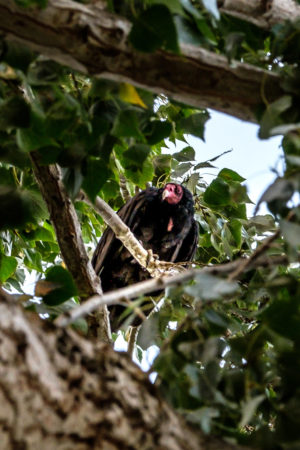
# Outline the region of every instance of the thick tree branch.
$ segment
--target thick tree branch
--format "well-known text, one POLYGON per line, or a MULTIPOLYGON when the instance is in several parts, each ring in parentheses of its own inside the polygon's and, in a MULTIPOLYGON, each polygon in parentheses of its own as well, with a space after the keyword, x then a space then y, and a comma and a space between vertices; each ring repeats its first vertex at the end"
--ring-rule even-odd
POLYGON ((198 107, 209 107, 248 121, 256 121, 255 113, 262 104, 264 99, 271 102, 283 95, 279 76, 247 64, 236 62, 230 66, 226 58, 203 49, 183 44, 181 56, 161 51, 149 54, 134 51, 127 41, 130 25, 128 21, 97 8, 97 4, 85 5, 67 0, 48 0, 48 6, 43 10, 23 9, 17 6, 14 0, 0 0, 0 31, 6 34, 7 38, 27 45, 32 49, 76 70, 89 74, 103 77, 118 81, 125 81, 157 93, 163 93, 179 101, 198 107))
MULTIPOLYGON (((208 266, 202 269, 190 269, 180 273, 170 276, 166 276, 141 282, 101 295, 96 295, 92 297, 83 304, 76 308, 70 310, 57 318, 55 322, 57 326, 64 327, 78 319, 92 312, 101 305, 107 305, 122 304, 126 306, 125 300, 131 299, 158 290, 163 289, 170 286, 179 285, 195 278, 198 273, 209 273, 213 275, 227 275, 234 272, 249 259, 242 258, 233 262, 214 266, 208 266)), ((249 265, 245 266, 245 270, 243 273, 256 267, 266 267, 276 265, 286 265, 290 262, 286 255, 280 255, 269 257, 261 257, 254 260, 249 265)), ((239 272, 239 277, 243 274, 239 272)))
MULTIPOLYGON (((92 267, 85 250, 82 238, 80 226, 76 212, 73 205, 66 192, 63 185, 60 172, 58 166, 43 166, 38 163, 38 154, 31 153, 31 159, 35 176, 38 182, 41 192, 46 203, 50 214, 50 218, 55 229, 58 242, 64 261, 74 280, 80 296, 84 299, 93 295, 102 293, 100 282, 92 267)), ((89 319, 90 321, 91 334, 96 335, 105 342, 109 342, 110 338, 110 330, 107 309, 103 306, 98 309, 97 314, 89 319)))
POLYGON ((26 449, 31 450, 41 448, 47 450, 60 449, 85 450, 95 449, 126 450, 154 449, 175 450, 240 450, 242 448, 208 436, 192 428, 161 399, 157 390, 137 366, 132 363, 127 355, 114 352, 110 346, 99 342, 94 344, 82 338, 70 330, 60 330, 34 316, 36 320, 30 321, 14 299, 0 288, 0 418, 0 449, 26 449))
POLYGON ((286 20, 294 21, 296 18, 300 16, 300 6, 293 0, 219 0, 218 3, 221 12, 252 23, 260 28, 269 29, 275 24, 284 22, 286 20))

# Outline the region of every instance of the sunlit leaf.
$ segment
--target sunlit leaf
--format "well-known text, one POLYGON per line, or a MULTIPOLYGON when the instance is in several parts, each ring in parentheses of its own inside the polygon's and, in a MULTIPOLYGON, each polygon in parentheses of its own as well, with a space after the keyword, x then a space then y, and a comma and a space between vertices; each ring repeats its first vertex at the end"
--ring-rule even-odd
POLYGON ((145 104, 139 95, 135 87, 127 83, 121 83, 119 89, 119 94, 121 99, 125 102, 141 106, 141 107, 146 108, 145 104))
POLYGON ((2 283, 6 281, 15 271, 17 266, 17 261, 14 257, 8 256, 5 255, 0 253, 0 282, 2 283))

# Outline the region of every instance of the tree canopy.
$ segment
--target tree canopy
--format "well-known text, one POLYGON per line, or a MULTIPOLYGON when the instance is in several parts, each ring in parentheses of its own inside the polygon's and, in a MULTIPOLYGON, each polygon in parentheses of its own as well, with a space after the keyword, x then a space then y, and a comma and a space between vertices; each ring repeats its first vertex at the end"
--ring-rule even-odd
POLYGON ((140 307, 144 296, 158 286, 166 288, 163 304, 141 325, 134 350, 139 361, 150 346, 157 345, 159 352, 148 373, 155 373, 160 396, 203 436, 215 435, 231 443, 269 449, 295 450, 299 448, 300 402, 300 299, 299 276, 300 217, 299 202, 300 172, 300 65, 300 2, 258 2, 202 0, 110 0, 104 1, 0 0, 1 59, 0 74, 0 281, 4 298, 20 302, 23 308, 56 325, 57 334, 68 325, 88 338, 111 341, 106 305, 118 302, 129 304, 125 322, 129 327, 132 311, 140 307), (154 276, 152 280, 104 295, 89 260, 106 224, 110 224, 120 239, 125 241, 126 231, 113 215, 134 193, 151 185, 159 187, 169 181, 184 184, 194 195, 200 234, 194 265, 184 270, 151 259, 129 235, 129 247, 138 260, 154 276), (250 203, 243 177, 228 167, 222 168, 208 185, 202 173, 223 157, 217 149, 215 158, 196 162, 195 151, 186 141, 187 134, 205 140, 205 126, 209 118, 208 107, 260 124, 259 138, 283 135, 284 170, 262 195, 258 205, 265 202, 270 214, 247 217, 246 205, 250 203), (24 286, 30 274, 36 274, 34 293, 29 295, 24 286), (183 150, 170 154, 169 143, 185 143, 183 150))

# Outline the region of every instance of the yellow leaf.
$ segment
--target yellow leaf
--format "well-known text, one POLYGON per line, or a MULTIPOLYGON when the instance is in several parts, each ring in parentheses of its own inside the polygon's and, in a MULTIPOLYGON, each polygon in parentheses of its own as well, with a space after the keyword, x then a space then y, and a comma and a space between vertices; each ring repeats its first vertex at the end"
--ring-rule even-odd
POLYGON ((131 85, 127 83, 121 83, 120 86, 119 91, 119 95, 121 99, 122 100, 129 103, 138 105, 144 108, 148 108, 147 107, 139 95, 134 86, 131 85))

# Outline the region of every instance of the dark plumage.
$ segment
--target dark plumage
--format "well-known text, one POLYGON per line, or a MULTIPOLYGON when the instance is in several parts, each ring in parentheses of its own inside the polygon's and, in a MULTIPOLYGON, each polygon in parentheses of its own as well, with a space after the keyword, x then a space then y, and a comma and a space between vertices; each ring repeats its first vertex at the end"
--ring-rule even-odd
MULTIPOLYGON (((146 249, 150 249, 162 260, 173 262, 182 262, 191 261, 196 251, 198 236, 198 226, 193 217, 194 211, 194 204, 192 194, 183 186, 172 183, 168 183, 164 188, 158 189, 152 187, 140 192, 126 203, 117 213, 146 249)), ((150 278, 149 273, 138 264, 119 240, 115 236, 111 229, 107 228, 100 239, 92 259, 93 267, 101 279, 102 287, 104 292, 119 288, 150 278)), ((120 306, 110 307, 110 317, 113 332, 117 329, 120 324, 118 320, 124 309, 120 306)), ((132 324, 136 325, 140 322, 137 316, 132 324)), ((153 308, 152 302, 148 307, 150 312, 153 308)))

